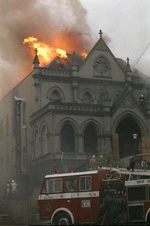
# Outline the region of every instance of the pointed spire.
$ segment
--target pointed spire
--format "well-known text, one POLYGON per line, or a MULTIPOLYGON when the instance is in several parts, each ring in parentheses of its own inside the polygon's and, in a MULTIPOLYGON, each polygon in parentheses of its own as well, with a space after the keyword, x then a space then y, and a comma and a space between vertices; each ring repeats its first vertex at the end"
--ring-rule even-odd
POLYGON ((34 67, 35 68, 39 67, 39 62, 40 64, 37 53, 37 49, 35 49, 35 56, 33 61, 34 67))
POLYGON ((99 31, 100 37, 101 38, 102 38, 102 34, 103 34, 102 30, 99 31))
POLYGON ((126 61, 127 59, 126 70, 124 71, 128 72, 132 72, 131 71, 129 60, 130 60, 128 56, 127 58, 126 61))

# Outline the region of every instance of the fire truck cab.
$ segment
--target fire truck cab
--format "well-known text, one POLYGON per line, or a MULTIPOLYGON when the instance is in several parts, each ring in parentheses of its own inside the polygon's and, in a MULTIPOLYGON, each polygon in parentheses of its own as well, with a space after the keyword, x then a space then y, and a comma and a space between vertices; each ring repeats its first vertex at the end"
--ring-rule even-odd
POLYGON ((116 198, 120 199, 125 199, 125 196, 120 188, 119 183, 117 183, 117 187, 113 188, 113 182, 116 187, 116 181, 120 181, 120 175, 115 171, 109 168, 102 168, 98 170, 81 172, 65 173, 61 174, 57 173, 52 175, 46 175, 44 179, 38 199, 40 219, 50 219, 50 223, 54 225, 69 225, 73 224, 94 223, 97 218, 103 201, 104 193, 106 186, 113 191, 116 198))

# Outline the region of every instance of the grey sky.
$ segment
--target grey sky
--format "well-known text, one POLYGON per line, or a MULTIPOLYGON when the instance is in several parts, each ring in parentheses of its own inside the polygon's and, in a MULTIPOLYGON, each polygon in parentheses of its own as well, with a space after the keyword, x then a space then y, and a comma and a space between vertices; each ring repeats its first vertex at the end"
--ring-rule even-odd
POLYGON ((150 0, 80 0, 80 1, 87 11, 87 20, 92 32, 94 38, 98 37, 97 34, 100 28, 103 32, 103 33, 108 35, 111 41, 108 44, 110 48, 116 57, 120 57, 125 60, 128 56, 130 59, 130 63, 140 69, 146 74, 150 75, 150 14, 150 0))

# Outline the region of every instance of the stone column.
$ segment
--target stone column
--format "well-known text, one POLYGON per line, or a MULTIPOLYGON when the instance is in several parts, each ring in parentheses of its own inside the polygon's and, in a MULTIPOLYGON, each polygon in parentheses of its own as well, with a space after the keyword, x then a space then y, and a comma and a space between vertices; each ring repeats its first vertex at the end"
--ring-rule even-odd
POLYGON ((78 85, 77 81, 73 81, 72 83, 73 91, 73 96, 74 102, 77 102, 77 91, 78 85))
POLYGON ((77 136, 78 140, 78 153, 84 153, 84 138, 82 134, 78 134, 77 136))
POLYGON ((103 104, 103 110, 104 120, 103 118, 104 122, 104 145, 106 149, 106 150, 110 151, 112 147, 111 140, 111 134, 110 119, 110 114, 111 100, 109 95, 107 91, 106 92, 104 95, 103 104))

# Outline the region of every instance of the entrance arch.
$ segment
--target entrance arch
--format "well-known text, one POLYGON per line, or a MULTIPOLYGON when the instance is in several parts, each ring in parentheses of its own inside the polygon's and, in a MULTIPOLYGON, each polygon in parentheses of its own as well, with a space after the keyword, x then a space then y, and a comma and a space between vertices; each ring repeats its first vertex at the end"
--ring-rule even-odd
POLYGON ((120 158, 136 154, 140 153, 141 135, 141 131, 136 121, 129 117, 126 117, 119 123, 116 129, 116 133, 118 134, 119 138, 119 156, 120 158), (137 137, 133 135, 133 134, 137 134, 137 137))

